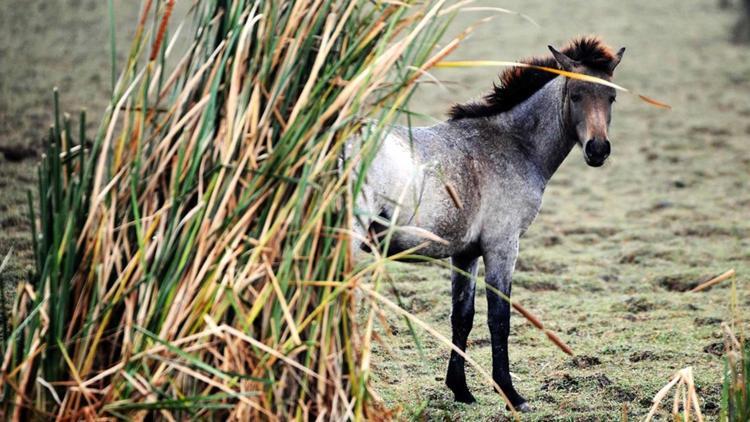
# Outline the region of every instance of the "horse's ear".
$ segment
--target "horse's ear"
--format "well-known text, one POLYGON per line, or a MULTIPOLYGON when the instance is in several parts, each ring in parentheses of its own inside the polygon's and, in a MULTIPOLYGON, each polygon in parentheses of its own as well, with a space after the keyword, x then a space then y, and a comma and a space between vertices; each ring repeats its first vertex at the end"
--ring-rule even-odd
POLYGON ((569 71, 573 70, 573 68, 579 64, 577 61, 560 52, 550 45, 548 47, 552 54, 555 59, 561 67, 565 70, 569 71))
POLYGON ((614 70, 620 62, 623 56, 625 51, 625 47, 622 47, 616 54, 610 65, 610 72, 613 72, 614 70))

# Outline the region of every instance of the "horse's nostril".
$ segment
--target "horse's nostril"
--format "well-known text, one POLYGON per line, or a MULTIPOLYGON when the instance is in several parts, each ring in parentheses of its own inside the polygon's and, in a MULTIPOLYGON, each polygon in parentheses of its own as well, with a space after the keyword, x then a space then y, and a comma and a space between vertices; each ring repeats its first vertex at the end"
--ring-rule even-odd
POLYGON ((587 156, 592 156, 596 154, 596 141, 592 139, 585 143, 585 152, 587 156))
POLYGON ((605 140, 599 140, 591 139, 585 143, 584 148, 585 157, 588 164, 596 167, 601 166, 610 154, 611 148, 609 141, 605 140))
POLYGON ((588 157, 602 159, 607 158, 610 153, 611 147, 609 141, 603 140, 605 141, 595 140, 593 139, 586 142, 585 147, 585 152, 588 157))

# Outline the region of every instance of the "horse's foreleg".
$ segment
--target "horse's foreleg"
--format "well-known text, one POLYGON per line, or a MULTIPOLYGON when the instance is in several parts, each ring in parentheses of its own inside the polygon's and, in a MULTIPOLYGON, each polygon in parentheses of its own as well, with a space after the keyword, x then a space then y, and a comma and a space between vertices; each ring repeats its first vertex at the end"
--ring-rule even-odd
MULTIPOLYGON (((453 256, 451 262, 455 268, 452 272, 451 278, 452 286, 452 312, 451 316, 453 344, 457 346, 460 350, 465 351, 468 336, 472 328, 474 315, 475 277, 478 265, 478 257, 469 257, 453 256)), ((465 359, 453 350, 450 357, 446 379, 446 385, 453 391, 456 401, 467 403, 476 402, 468 388, 465 375, 465 359)))
POLYGON ((518 238, 514 236, 496 244, 484 256, 487 288, 486 292, 488 304, 488 324, 491 336, 492 350, 493 380, 497 383, 516 410, 521 411, 531 410, 524 398, 517 393, 513 386, 509 370, 508 347, 508 338, 510 330, 510 314, 511 278, 518 250, 518 238))

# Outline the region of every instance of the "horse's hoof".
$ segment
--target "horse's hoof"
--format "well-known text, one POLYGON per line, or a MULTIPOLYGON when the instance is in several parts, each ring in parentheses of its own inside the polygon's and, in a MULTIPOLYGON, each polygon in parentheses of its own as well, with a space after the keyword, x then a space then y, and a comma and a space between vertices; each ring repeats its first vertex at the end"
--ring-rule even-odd
MULTIPOLYGON (((526 402, 522 402, 521 404, 515 405, 514 406, 515 411, 521 413, 528 413, 532 411, 532 409, 530 405, 526 402)), ((506 405, 506 410, 510 410, 510 406, 506 405)))
POLYGON ((532 411, 532 409, 530 405, 526 402, 521 403, 521 404, 514 406, 517 412, 524 413, 528 413, 532 411))
POLYGON ((476 400, 472 394, 470 392, 466 391, 467 392, 458 393, 454 393, 454 395, 455 401, 468 404, 471 404, 476 402, 476 400))

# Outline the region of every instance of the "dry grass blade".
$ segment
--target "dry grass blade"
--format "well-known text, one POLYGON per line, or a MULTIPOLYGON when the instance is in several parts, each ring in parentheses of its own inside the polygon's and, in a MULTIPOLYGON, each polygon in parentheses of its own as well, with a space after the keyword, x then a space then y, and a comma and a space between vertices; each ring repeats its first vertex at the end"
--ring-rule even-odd
POLYGON ((12 246, 5 256, 2 262, 1 264, 0 262, 0 273, 2 273, 5 269, 11 257, 13 252, 13 249, 12 246))
POLYGON ((496 12, 506 14, 516 15, 520 17, 537 28, 541 28, 541 26, 533 19, 529 16, 525 14, 507 9, 502 8, 498 7, 464 7, 459 10, 466 12, 485 11, 496 12))
POLYGON ((459 209, 463 209, 463 204, 458 195, 458 194, 452 184, 448 182, 444 182, 444 185, 455 207, 459 209))
POLYGON ((477 60, 473 61, 442 61, 434 66, 440 68, 469 67, 522 67, 535 69, 567 77, 573 79, 594 83, 610 87, 619 91, 626 92, 636 96, 640 99, 647 103, 663 109, 671 109, 671 106, 665 103, 632 91, 619 85, 603 79, 589 75, 552 68, 511 61, 500 61, 477 60))
POLYGON ((512 301, 513 308, 517 311, 533 325, 538 329, 544 332, 547 337, 566 354, 573 356, 574 354, 573 350, 553 331, 544 327, 539 318, 529 311, 516 301, 512 301))
POLYGON ((512 307, 528 320, 534 327, 543 332, 544 332, 548 339, 566 354, 573 356, 574 354, 573 350, 553 331, 544 327, 544 326, 540 319, 516 301, 512 301, 509 297, 505 295, 497 289, 492 286, 485 284, 486 288, 490 290, 506 301, 511 302, 512 307))
POLYGON ((736 275, 735 269, 730 269, 724 273, 707 281, 702 283, 694 288, 689 291, 691 292, 698 292, 706 289, 724 281, 736 275))

